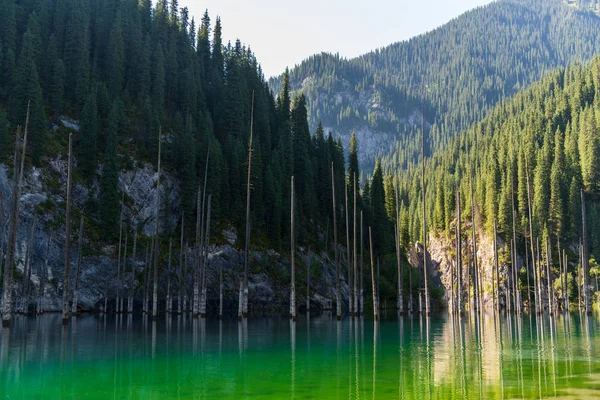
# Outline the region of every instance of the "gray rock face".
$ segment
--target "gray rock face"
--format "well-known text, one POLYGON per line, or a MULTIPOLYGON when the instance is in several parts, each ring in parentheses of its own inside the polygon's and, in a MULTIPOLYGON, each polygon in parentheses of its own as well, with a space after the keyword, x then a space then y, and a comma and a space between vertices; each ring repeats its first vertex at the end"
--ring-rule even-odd
MULTIPOLYGON (((63 155, 48 161, 45 169, 32 168, 26 171, 20 209, 20 221, 16 244, 16 268, 14 292, 18 299, 22 294, 24 265, 28 244, 28 231, 35 220, 35 232, 32 247, 32 263, 30 309, 38 301, 40 280, 46 257, 46 247, 48 243, 48 259, 47 282, 43 299, 44 308, 48 311, 61 311, 63 289, 65 250, 64 204, 66 196, 66 160, 63 155)), ((108 297, 110 307, 119 290, 122 296, 132 293, 136 300, 137 311, 144 294, 143 282, 145 263, 144 248, 138 243, 136 260, 129 254, 120 281, 117 275, 117 243, 82 257, 78 301, 81 311, 98 309, 108 297)), ((249 303, 251 309, 272 309, 289 305, 289 260, 272 250, 252 253, 249 278, 249 303)), ((238 290, 244 264, 243 249, 234 248, 238 236, 234 229, 230 228, 222 232, 224 245, 210 247, 207 275, 208 311, 216 311, 218 302, 219 268, 223 268, 224 303, 226 309, 237 310, 238 290)), ((125 193, 124 219, 129 225, 138 224, 140 232, 151 237, 154 233, 154 220, 157 191, 156 186, 157 175, 152 165, 138 163, 134 169, 120 172, 119 189, 125 193)), ((311 281, 311 301, 316 309, 332 301, 335 268, 325 254, 313 255, 311 281), (319 270, 315 273, 315 264, 319 270)), ((166 224, 161 224, 161 232, 173 232, 177 225, 180 212, 179 184, 174 176, 162 172, 160 192, 161 214, 170 216, 166 224)), ((0 190, 6 217, 10 212, 14 183, 10 166, 0 164, 0 190)), ((72 194, 74 207, 79 209, 90 199, 98 199, 99 193, 98 181, 88 188, 75 183, 72 194)), ((306 307, 306 269, 303 265, 307 253, 301 248, 298 255, 297 289, 299 307, 306 307)), ((78 257, 76 241, 78 221, 73 221, 73 241, 71 247, 71 287, 73 288, 78 257)), ((179 266, 178 246, 174 244, 173 268, 171 272, 172 295, 177 297, 179 266)), ((166 263, 160 266, 159 299, 165 300, 168 276, 166 263)), ((183 288, 192 299, 193 271, 184 271, 183 288)), ((6 244, 8 219, 1 220, 0 239, 6 244)), ((343 278, 346 274, 342 271, 343 295, 347 299, 348 287, 343 278)), ((188 250, 188 259, 192 260, 193 254, 188 250)), ((130 253, 132 240, 130 236, 128 245, 130 253)))

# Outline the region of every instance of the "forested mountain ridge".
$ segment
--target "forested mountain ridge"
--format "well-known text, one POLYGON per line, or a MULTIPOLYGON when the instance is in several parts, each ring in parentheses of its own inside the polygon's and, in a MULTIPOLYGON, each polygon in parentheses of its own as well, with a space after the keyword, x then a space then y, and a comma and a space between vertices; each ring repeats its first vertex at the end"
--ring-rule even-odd
MULTIPOLYGON (((421 104, 425 105, 426 127, 431 129, 427 150, 444 147, 453 135, 480 120, 498 103, 538 80, 546 73, 557 67, 569 65, 573 60, 587 60, 600 51, 600 19, 593 14, 568 7, 560 0, 501 0, 468 12, 437 29, 404 42, 400 42, 353 59, 344 59, 336 55, 322 54, 313 56, 289 71, 292 89, 302 91, 307 97, 312 128, 322 121, 326 129, 341 135, 346 142, 352 130, 356 130, 361 147, 361 160, 364 166, 372 167, 375 155, 393 155, 397 163, 404 166, 418 154, 420 146, 414 140, 420 130, 421 104)), ((270 80, 270 86, 276 90, 280 87, 280 77, 270 80)))
MULTIPOLYGON (((509 244, 513 237, 513 220, 514 216, 518 251, 522 256, 526 253, 524 240, 539 239, 542 244, 540 257, 546 254, 545 240, 549 239, 550 258, 556 268, 557 247, 568 248, 569 260, 578 260, 579 243, 583 238, 581 199, 585 201, 588 249, 590 257, 598 259, 600 252, 600 129, 600 57, 584 65, 578 64, 549 73, 539 82, 498 106, 483 120, 451 140, 448 146, 426 161, 426 208, 429 227, 434 234, 454 238, 457 221, 457 191, 460 195, 463 225, 470 225, 474 209, 477 227, 491 236, 497 223, 499 237, 509 244)), ((399 172, 400 201, 402 205, 403 229, 413 241, 422 237, 420 166, 399 172)), ((386 189, 386 194, 394 189, 391 183, 386 189)))

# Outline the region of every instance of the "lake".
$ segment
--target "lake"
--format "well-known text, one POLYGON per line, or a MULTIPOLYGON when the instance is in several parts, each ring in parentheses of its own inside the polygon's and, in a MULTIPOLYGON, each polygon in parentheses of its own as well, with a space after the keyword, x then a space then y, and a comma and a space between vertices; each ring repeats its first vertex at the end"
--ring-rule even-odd
POLYGON ((339 322, 330 314, 300 315, 295 323, 284 316, 254 316, 240 323, 236 318, 195 320, 188 316, 161 317, 156 323, 140 316, 80 316, 63 329, 59 314, 37 317, 15 317, 12 329, 0 332, 0 397, 15 399, 394 399, 529 399, 549 398, 572 399, 600 398, 600 325, 598 318, 575 315, 537 318, 526 314, 518 318, 467 315, 459 319, 445 314, 425 318, 417 315, 401 317, 389 313, 376 323, 368 318, 347 318, 339 322))

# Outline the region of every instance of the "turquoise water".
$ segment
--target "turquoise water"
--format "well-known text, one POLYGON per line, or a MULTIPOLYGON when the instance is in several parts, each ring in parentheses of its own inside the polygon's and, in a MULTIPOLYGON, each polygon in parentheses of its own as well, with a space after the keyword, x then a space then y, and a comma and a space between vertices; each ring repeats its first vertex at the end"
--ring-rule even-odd
POLYGON ((209 319, 196 321, 188 316, 176 316, 153 323, 140 317, 116 316, 86 316, 77 318, 66 328, 61 327, 59 315, 48 315, 37 318, 16 317, 12 329, 0 332, 0 397, 15 399, 345 399, 526 399, 533 398, 600 399, 600 325, 598 319, 578 316, 536 319, 526 315, 520 319, 466 316, 460 320, 444 315, 429 318, 386 316, 377 324, 367 318, 346 319, 340 322, 328 314, 300 316, 294 324, 284 317, 253 317, 246 321, 209 319))

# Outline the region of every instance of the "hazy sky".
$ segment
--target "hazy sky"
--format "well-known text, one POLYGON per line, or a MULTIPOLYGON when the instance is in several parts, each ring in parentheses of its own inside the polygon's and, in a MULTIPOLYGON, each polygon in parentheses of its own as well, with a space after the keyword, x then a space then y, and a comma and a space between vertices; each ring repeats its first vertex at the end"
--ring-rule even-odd
POLYGON ((198 23, 205 9, 209 10, 213 24, 217 14, 222 18, 224 41, 240 39, 252 49, 261 64, 267 78, 282 73, 286 66, 292 67, 310 55, 324 51, 334 53, 338 52, 345 57, 354 57, 376 48, 409 38, 437 27, 468 10, 491 2, 493 0, 303 0, 297 1, 273 0, 180 0, 180 7, 187 6, 198 23))

